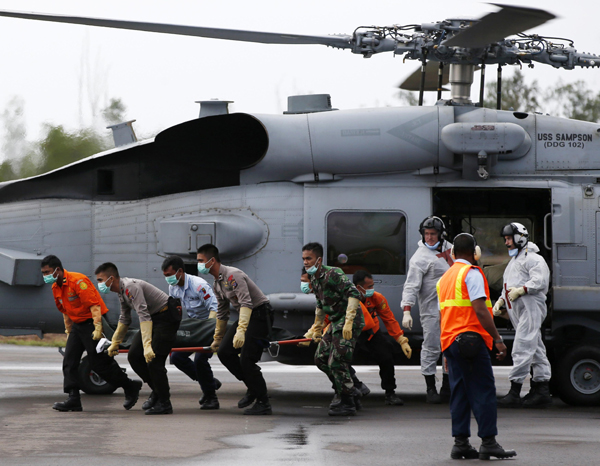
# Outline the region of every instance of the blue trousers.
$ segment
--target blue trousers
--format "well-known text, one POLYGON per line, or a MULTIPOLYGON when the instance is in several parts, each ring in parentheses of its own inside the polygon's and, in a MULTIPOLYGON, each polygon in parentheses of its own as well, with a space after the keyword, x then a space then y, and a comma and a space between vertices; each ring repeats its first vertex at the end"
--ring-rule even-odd
POLYGON ((170 362, 175 366, 193 380, 198 381, 203 392, 206 393, 214 393, 216 388, 213 373, 209 361, 212 356, 212 353, 197 353, 187 352, 175 352, 171 354, 170 362), (194 355, 194 359, 193 363, 190 357, 193 353, 194 355))
POLYGON ((452 424, 452 436, 463 436, 470 437, 471 410, 474 415, 478 425, 478 436, 482 438, 497 435, 497 407, 495 381, 492 369, 490 354, 483 341, 478 354, 472 359, 466 359, 460 353, 458 344, 455 340, 444 352, 448 365, 449 379, 451 391, 450 405, 452 424))

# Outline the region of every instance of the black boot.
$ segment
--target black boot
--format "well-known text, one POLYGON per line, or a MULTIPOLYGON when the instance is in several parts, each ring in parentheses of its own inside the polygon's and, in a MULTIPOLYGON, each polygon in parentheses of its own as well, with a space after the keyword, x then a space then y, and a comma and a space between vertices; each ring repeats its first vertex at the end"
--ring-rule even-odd
POLYGON ((522 406, 522 401, 520 395, 522 384, 511 381, 511 386, 510 390, 507 395, 501 398, 497 401, 499 407, 512 408, 518 408, 522 406))
POLYGON ((549 386, 549 382, 538 382, 534 394, 532 394, 530 398, 523 402, 523 408, 542 408, 550 406, 552 403, 552 398, 550 394, 549 386))
POLYGON ((425 376, 424 375, 427 385, 426 402, 432 404, 441 404, 441 398, 437 391, 435 384, 436 383, 435 379, 435 375, 429 375, 425 376))
POLYGON ((256 396, 249 391, 251 390, 247 390, 246 394, 244 395, 242 399, 239 400, 238 404, 238 408, 245 408, 249 406, 256 400, 256 396))
POLYGON ((451 391, 449 381, 449 375, 447 374, 443 374, 442 385, 439 393, 440 397, 442 403, 448 403, 450 399, 451 391))
POLYGON ((156 395, 154 391, 152 391, 148 399, 143 403, 142 408, 145 411, 151 408, 156 404, 157 400, 157 399, 156 395))
POLYGON ((352 391, 352 395, 356 411, 358 411, 362 409, 362 404, 361 400, 362 396, 361 392, 355 387, 353 387, 352 391))
POLYGON ((201 410, 215 410, 220 408, 220 405, 217 396, 215 392, 211 392, 213 393, 206 393, 203 397, 204 401, 201 405, 201 410))
POLYGON ((336 407, 329 410, 329 416, 354 416, 356 413, 356 407, 354 402, 354 398, 352 395, 342 394, 341 397, 341 403, 336 407))
POLYGON ((454 445, 451 451, 451 459, 477 459, 479 456, 479 454, 475 448, 471 445, 467 436, 456 436, 454 445))
MULTIPOLYGON (((199 404, 202 405, 207 401, 207 393, 210 394, 211 392, 204 393, 203 391, 203 394, 199 401, 199 404)), ((222 384, 218 379, 214 378, 214 381, 215 391, 219 390, 220 387, 221 389, 222 384)))
POLYGON ((73 411, 82 411, 82 406, 81 401, 80 394, 78 389, 73 389, 69 391, 69 395, 67 399, 63 402, 58 402, 54 403, 53 408, 58 411, 64 412, 73 411))
POLYGON ((253 406, 244 410, 244 415, 272 415, 272 409, 267 397, 265 397, 256 401, 253 406))
POLYGON ((371 391, 370 390, 363 382, 359 382, 357 385, 355 382, 354 386, 360 393, 362 397, 364 397, 370 394, 371 391))
POLYGON ((523 397, 522 401, 524 402, 530 398, 535 394, 538 384, 538 383, 532 380, 530 380, 530 389, 528 393, 523 397))
POLYGON ((388 390, 390 391, 386 391, 385 398, 385 403, 386 405, 397 406, 402 406, 404 403, 402 399, 395 394, 394 390, 388 390))
POLYGON ((150 408, 145 411, 145 415, 173 414, 173 409, 170 400, 157 400, 155 404, 150 408))
POLYGON ((482 439, 482 443, 479 452, 479 460, 490 460, 491 456, 502 459, 513 457, 518 454, 513 450, 504 450, 496 441, 495 436, 490 436, 482 439))
POLYGON ((340 405, 341 403, 341 397, 339 393, 337 392, 335 392, 334 396, 329 406, 330 409, 334 408, 340 405))
POLYGON ((143 385, 143 382, 139 380, 133 380, 129 379, 128 385, 124 387, 125 399, 123 403, 123 407, 127 410, 130 410, 137 402, 139 397, 139 393, 143 385))

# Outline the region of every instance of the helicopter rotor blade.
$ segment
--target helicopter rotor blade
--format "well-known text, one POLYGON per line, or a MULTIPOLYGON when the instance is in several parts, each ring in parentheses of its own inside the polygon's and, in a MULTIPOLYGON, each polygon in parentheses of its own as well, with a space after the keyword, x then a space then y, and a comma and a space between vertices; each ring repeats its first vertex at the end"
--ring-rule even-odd
POLYGON ((486 46, 491 43, 497 42, 511 35, 522 32, 542 24, 552 19, 556 18, 556 16, 544 10, 524 7, 492 4, 501 8, 501 10, 487 15, 470 27, 443 42, 447 46, 470 48, 481 48, 486 46))
POLYGON ((251 31, 177 25, 96 18, 69 16, 31 13, 12 11, 0 10, 0 16, 44 21, 86 25, 131 30, 220 39, 271 44, 309 44, 324 45, 339 48, 351 48, 350 41, 352 37, 348 35, 332 36, 314 36, 251 31))

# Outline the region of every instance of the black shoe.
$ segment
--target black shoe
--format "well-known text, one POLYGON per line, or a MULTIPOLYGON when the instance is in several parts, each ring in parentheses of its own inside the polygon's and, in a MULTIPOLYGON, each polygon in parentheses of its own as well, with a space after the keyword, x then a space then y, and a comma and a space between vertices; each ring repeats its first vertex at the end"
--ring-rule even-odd
POLYGON ((482 438, 482 443, 479 452, 479 460, 490 460, 491 456, 501 459, 510 458, 515 456, 518 454, 513 450, 504 450, 496 441, 494 436, 490 437, 482 438))
POLYGON ((449 382, 449 378, 448 374, 443 374, 442 386, 441 386, 439 394, 440 395, 440 399, 442 403, 447 403, 450 401, 451 391, 449 382))
POLYGON ((336 392, 329 406, 330 409, 334 408, 340 405, 341 403, 341 399, 340 395, 336 392))
POLYGON ((221 381, 216 378, 214 378, 215 391, 219 390, 220 389, 222 385, 221 381))
POLYGON ((256 396, 253 394, 248 390, 241 400, 239 400, 238 404, 238 408, 245 408, 249 406, 256 400, 256 396))
POLYGON ((433 404, 441 404, 441 398, 437 391, 435 387, 434 388, 428 389, 426 393, 426 403, 433 404))
POLYGON ((139 393, 143 385, 143 382, 139 380, 130 380, 128 386, 125 388, 124 386, 125 397, 125 401, 123 402, 123 406, 126 410, 130 410, 137 402, 139 398, 139 393))
POLYGON ((537 389, 538 383, 532 380, 530 380, 530 389, 528 393, 522 398, 523 403, 534 395, 537 389))
POLYGON ((204 402, 200 404, 202 405, 200 409, 203 410, 215 410, 220 408, 220 405, 217 397, 215 393, 210 394, 206 395, 202 398, 205 398, 204 402))
POLYGON ((362 382, 359 383, 354 385, 354 388, 358 390, 363 398, 370 394, 371 390, 362 382))
POLYGON ((67 399, 63 402, 57 402, 53 404, 53 409, 63 412, 74 411, 78 412, 82 411, 82 407, 80 395, 78 390, 71 390, 67 399))
POLYGON ((396 406, 400 406, 404 405, 404 404, 403 400, 394 393, 394 391, 390 391, 392 392, 386 392, 385 397, 385 404, 387 405, 396 406))
POLYGON ((353 395, 345 395, 341 394, 341 403, 337 406, 328 411, 329 416, 354 416, 356 413, 356 408, 353 395))
POLYGON ((153 407, 157 402, 157 398, 154 392, 155 391, 152 391, 148 399, 143 403, 142 408, 145 411, 153 407))
POLYGON ((170 400, 163 401, 157 400, 155 404, 150 408, 145 411, 146 416, 147 415, 169 414, 173 414, 173 409, 170 400))
POLYGON ((550 406, 552 403, 552 398, 550 394, 549 387, 549 382, 538 382, 534 393, 525 401, 521 404, 525 408, 544 408, 550 406))
POLYGON ((455 443, 451 451, 451 459, 476 459, 480 456, 478 452, 470 443, 468 437, 462 436, 455 436, 455 443))
POLYGON ((522 385, 511 381, 511 387, 507 395, 497 400, 498 407, 513 408, 520 408, 522 405, 522 401, 520 397, 520 393, 522 385))
POLYGON ((243 415, 272 415, 272 410, 271 406, 268 401, 264 402, 259 400, 257 400, 252 407, 244 410, 243 415))
MULTIPOLYGON (((200 398, 199 403, 201 406, 207 401, 208 397, 211 394, 208 391, 209 395, 203 392, 203 396, 200 398)), ((221 389, 222 384, 218 379, 214 378, 214 382, 215 390, 216 392, 220 387, 221 389)), ((216 408, 208 408, 211 409, 218 409, 216 408)))

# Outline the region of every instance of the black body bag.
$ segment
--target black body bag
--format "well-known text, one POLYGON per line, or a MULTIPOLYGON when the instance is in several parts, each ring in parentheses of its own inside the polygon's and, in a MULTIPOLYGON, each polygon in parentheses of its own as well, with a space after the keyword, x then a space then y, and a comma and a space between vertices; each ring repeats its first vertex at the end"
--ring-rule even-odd
POLYGON ((482 337, 479 333, 475 332, 464 332, 456 337, 456 340, 459 346, 459 351, 461 355, 466 359, 472 359, 476 357, 480 352, 481 346, 484 342, 482 337))
POLYGON ((168 299, 167 306, 168 307, 167 312, 171 318, 172 321, 177 323, 181 322, 182 318, 182 310, 181 299, 170 296, 168 299))

